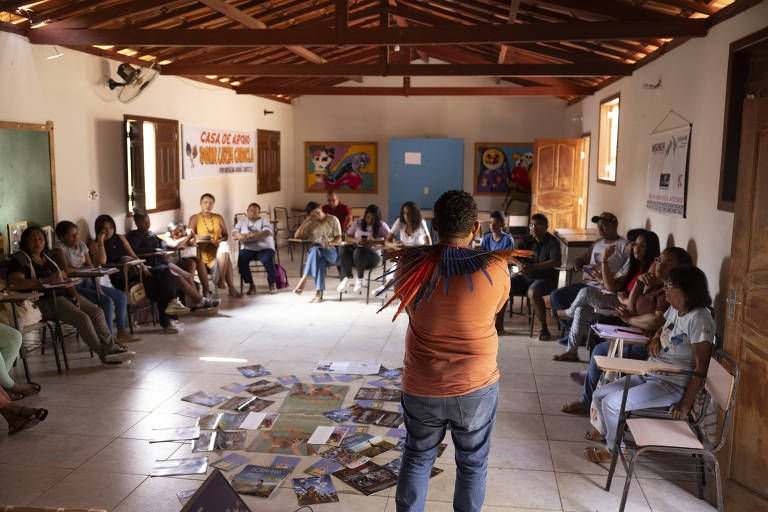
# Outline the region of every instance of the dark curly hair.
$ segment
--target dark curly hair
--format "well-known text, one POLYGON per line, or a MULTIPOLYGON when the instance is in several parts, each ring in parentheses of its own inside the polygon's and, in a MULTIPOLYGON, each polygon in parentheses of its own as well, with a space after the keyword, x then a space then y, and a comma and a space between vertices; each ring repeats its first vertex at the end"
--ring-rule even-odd
POLYGON ((676 287, 680 289, 685 296, 685 301, 686 307, 689 311, 698 308, 706 308, 710 306, 712 302, 705 273, 697 267, 693 266, 684 266, 671 269, 668 280, 672 287, 676 287))
POLYGON ((64 220, 58 223, 55 228, 55 232, 57 236, 61 239, 65 237, 68 231, 73 228, 77 228, 77 226, 70 221, 64 220))
POLYGON ((372 204, 367 207, 363 216, 361 220, 361 227, 362 231, 367 231, 367 224, 365 218, 369 213, 374 217, 374 221, 372 224, 372 234, 374 239, 378 238, 382 222, 381 221, 381 217, 382 217, 380 208, 376 205, 372 204))
POLYGON ((470 233, 474 223, 477 219, 477 206, 471 194, 460 190, 449 190, 441 195, 434 205, 434 217, 433 224, 438 234, 443 237, 458 235, 466 235, 470 233))

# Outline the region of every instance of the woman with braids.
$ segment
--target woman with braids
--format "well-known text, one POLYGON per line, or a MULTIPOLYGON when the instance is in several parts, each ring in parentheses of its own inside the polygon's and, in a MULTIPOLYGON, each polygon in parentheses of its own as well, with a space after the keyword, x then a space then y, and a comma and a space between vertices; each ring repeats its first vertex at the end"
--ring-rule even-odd
POLYGON ((351 278, 353 265, 356 271, 353 292, 359 292, 362 286, 362 280, 365 270, 375 267, 381 262, 381 249, 373 249, 367 246, 373 242, 383 243, 390 232, 389 226, 381 220, 381 211, 379 207, 372 204, 367 207, 363 217, 352 222, 347 232, 347 242, 354 245, 342 247, 339 252, 339 256, 342 269, 343 278, 338 286, 337 290, 341 293, 345 292, 351 278))

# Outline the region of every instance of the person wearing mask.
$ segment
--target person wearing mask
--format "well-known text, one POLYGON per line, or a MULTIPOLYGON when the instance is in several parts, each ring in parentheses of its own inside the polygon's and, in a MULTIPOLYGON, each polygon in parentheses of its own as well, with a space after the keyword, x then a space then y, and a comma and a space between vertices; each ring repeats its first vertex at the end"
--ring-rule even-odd
POLYGON ((348 229, 352 222, 352 213, 350 207, 340 201, 338 194, 334 189, 327 192, 327 203, 322 207, 322 211, 327 214, 336 217, 339 221, 342 231, 344 232, 348 229))
POLYGON ((375 267, 381 263, 381 249, 373 249, 367 246, 376 242, 383 243, 390 232, 389 226, 381 220, 381 211, 377 205, 369 205, 366 209, 363 217, 352 222, 347 232, 347 242, 353 245, 340 248, 339 253, 343 277, 337 289, 340 293, 344 293, 353 275, 353 265, 356 272, 353 290, 356 293, 360 291, 365 270, 375 267))
POLYGON ((249 285, 247 295, 255 295, 256 289, 249 266, 251 261, 258 261, 262 263, 266 271, 270 294, 276 292, 276 271, 274 259, 275 255, 275 244, 271 222, 260 216, 260 205, 252 202, 247 209, 247 216, 239 221, 233 230, 233 238, 241 242, 241 247, 238 257, 238 268, 243 281, 249 285))
POLYGON ((310 303, 318 303, 322 301, 325 287, 326 266, 338 263, 338 252, 335 246, 341 242, 342 232, 340 224, 337 218, 324 212, 319 204, 315 202, 309 202, 306 207, 307 217, 295 231, 294 238, 303 239, 312 241, 313 245, 307 252, 304 272, 298 284, 294 289, 294 293, 300 295, 309 277, 315 279, 315 294, 310 303))

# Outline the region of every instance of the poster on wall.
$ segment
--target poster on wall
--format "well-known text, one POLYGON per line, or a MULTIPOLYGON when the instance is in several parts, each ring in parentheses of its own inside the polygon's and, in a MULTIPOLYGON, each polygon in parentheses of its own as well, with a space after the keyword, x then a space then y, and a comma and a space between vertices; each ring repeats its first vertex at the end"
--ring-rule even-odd
POLYGON ((475 146, 475 180, 474 190, 476 195, 505 195, 511 192, 530 194, 531 188, 530 173, 533 162, 533 143, 517 143, 513 142, 503 143, 495 143, 477 142, 475 146))
POLYGON ((326 192, 333 189, 338 192, 377 193, 377 181, 378 159, 376 142, 305 142, 305 192, 326 192))
POLYGON ((690 145, 691 124, 680 127, 652 133, 650 137, 650 155, 648 167, 647 198, 646 207, 652 210, 667 214, 685 217, 687 188, 689 149, 690 145))
POLYGON ((226 175, 256 173, 256 132, 246 132, 230 130, 200 128, 186 125, 182 125, 183 179, 226 175))

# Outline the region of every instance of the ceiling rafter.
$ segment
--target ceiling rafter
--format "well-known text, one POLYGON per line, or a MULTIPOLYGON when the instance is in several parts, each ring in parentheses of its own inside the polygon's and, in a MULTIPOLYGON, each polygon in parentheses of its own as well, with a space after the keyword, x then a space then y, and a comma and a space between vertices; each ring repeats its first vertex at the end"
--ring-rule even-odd
MULTIPOLYGON (((508 87, 495 86, 497 87, 410 87, 408 92, 410 96, 553 96, 565 96, 591 94, 595 88, 575 86, 550 87, 552 86, 508 87)), ((284 85, 263 87, 263 86, 254 85, 247 87, 242 87, 237 90, 238 94, 277 94, 300 95, 390 96, 403 96, 403 87, 363 87, 315 86, 298 86, 284 85)))

